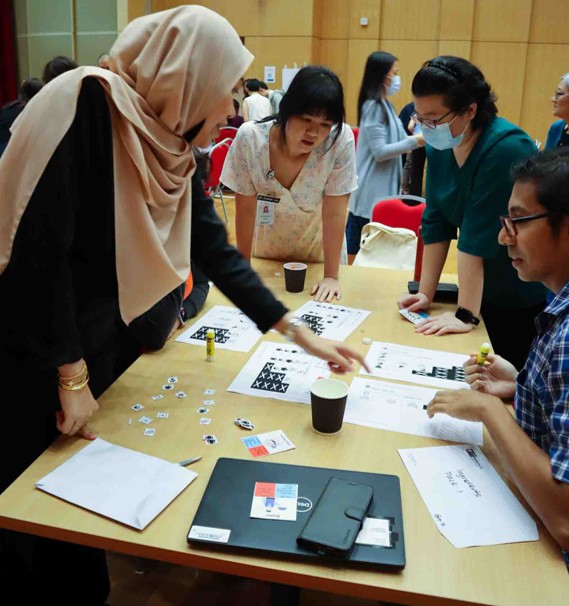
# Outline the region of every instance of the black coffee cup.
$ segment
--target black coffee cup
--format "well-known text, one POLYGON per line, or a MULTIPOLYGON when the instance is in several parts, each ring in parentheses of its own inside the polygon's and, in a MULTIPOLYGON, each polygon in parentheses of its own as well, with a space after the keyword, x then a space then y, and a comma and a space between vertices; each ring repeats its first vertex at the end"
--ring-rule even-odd
POLYGON ((321 379, 312 384, 310 389, 311 395, 312 424, 315 431, 322 434, 331 435, 339 432, 342 426, 348 392, 348 387, 344 382, 334 379, 321 379))
POLYGON ((288 292, 295 293, 303 292, 305 282, 307 266, 305 263, 292 262, 284 264, 285 282, 285 287, 288 292))

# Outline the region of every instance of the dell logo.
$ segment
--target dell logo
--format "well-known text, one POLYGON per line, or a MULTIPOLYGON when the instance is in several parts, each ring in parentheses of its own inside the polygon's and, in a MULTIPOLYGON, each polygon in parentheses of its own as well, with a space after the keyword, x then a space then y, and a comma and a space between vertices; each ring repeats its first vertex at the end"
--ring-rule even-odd
POLYGON ((301 513, 305 513, 311 510, 313 505, 311 500, 305 497, 298 497, 297 500, 297 512, 301 513))

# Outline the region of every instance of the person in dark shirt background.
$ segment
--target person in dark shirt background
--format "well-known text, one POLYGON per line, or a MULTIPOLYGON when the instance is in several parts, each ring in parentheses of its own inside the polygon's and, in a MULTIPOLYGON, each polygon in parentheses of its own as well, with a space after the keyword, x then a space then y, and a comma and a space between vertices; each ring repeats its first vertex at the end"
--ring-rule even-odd
POLYGON ((41 90, 43 83, 38 78, 32 78, 24 80, 20 88, 18 98, 15 100, 6 104, 0 111, 0 157, 4 151, 10 138, 10 128, 15 120, 23 110, 25 106, 30 100, 35 95, 41 90))

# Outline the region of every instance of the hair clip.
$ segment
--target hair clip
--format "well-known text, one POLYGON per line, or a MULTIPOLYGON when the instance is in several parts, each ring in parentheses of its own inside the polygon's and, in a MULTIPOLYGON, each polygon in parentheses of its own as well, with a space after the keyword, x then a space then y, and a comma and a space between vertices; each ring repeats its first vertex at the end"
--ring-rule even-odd
POLYGON ((271 169, 266 173, 266 179, 272 179, 275 177, 276 171, 271 169))
POLYGON ((458 80, 460 80, 460 77, 457 71, 450 67, 445 64, 433 62, 431 62, 426 66, 428 67, 432 67, 437 68, 447 73, 452 76, 458 80))

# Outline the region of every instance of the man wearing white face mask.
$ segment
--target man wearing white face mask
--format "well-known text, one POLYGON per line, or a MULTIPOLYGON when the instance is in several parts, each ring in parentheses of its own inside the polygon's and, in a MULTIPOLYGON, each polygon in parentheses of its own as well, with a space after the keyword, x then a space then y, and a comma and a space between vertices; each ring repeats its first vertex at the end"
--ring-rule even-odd
POLYGON ((348 223, 346 232, 349 255, 359 252, 362 227, 370 221, 373 207, 380 198, 399 195, 402 171, 402 155, 424 145, 423 137, 419 134, 412 136, 407 135, 388 97, 397 93, 402 88, 397 58, 386 52, 374 52, 368 57, 358 99, 358 114, 359 134, 356 152, 356 167, 358 178, 358 188, 350 198, 348 223))
POLYGON ((497 116, 496 97, 480 70, 465 59, 443 55, 424 64, 413 80, 412 88, 416 112, 413 119, 421 125, 427 148, 427 205, 421 225, 425 246, 419 293, 401 297, 398 306, 413 311, 428 309, 433 299, 452 238, 456 240, 459 229, 457 261, 459 293, 457 310, 432 317, 416 326, 416 331, 425 335, 440 335, 472 331, 483 318, 495 352, 513 362, 520 369, 526 358, 535 333, 534 318, 544 308, 545 292, 541 284, 520 281, 504 247, 498 246, 497 237, 500 227, 499 216, 507 214, 508 204, 513 185, 510 168, 537 150, 530 137, 518 127, 497 116))

